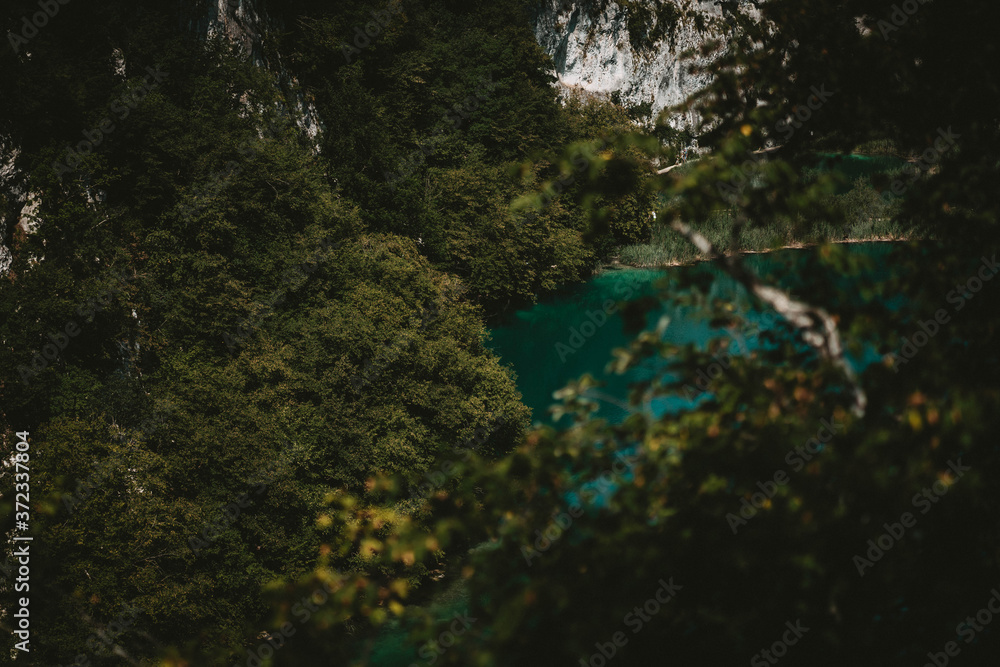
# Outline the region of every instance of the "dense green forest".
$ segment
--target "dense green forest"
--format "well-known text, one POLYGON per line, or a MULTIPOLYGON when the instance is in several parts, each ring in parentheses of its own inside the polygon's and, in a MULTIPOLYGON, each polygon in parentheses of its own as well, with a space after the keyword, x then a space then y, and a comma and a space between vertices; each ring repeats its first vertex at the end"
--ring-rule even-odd
MULTIPOLYGON (((4 535, 15 534, 16 434, 30 432, 31 535, 31 652, 17 650, 12 540, 3 554, 0 663, 47 665, 373 665, 385 627, 403 628, 416 664, 507 665, 704 664, 752 661, 797 621, 810 629, 788 652, 790 665, 917 664, 955 639, 954 624, 981 608, 1000 581, 996 421, 1000 400, 996 271, 1000 128, 996 6, 971 0, 883 4, 868 0, 720 3, 731 30, 702 49, 715 51, 712 85, 654 120, 611 99, 568 95, 555 86, 553 64, 531 32, 537 2, 444 0, 229 2, 267 12, 272 29, 252 50, 200 31, 207 1, 9 0, 0 15, 11 32, 0 54, 0 156, 8 163, 0 198, 11 265, 0 281, 0 429, 11 463, 0 470, 4 535), (557 394, 571 427, 532 426, 513 371, 488 346, 496 318, 616 264, 656 265, 710 258, 780 319, 781 336, 713 382, 711 398, 680 414, 634 414, 620 424, 594 418, 587 376, 557 394), (747 271, 736 251, 821 242, 810 262, 848 277, 862 267, 831 240, 903 239, 886 280, 860 287, 871 303, 858 308, 824 272, 805 270, 792 294, 747 271), (786 483, 774 477, 789 450, 813 440, 823 423, 830 432, 819 455, 786 483), (901 541, 892 531, 914 494, 933 488, 935 505, 901 541), (886 530, 899 545, 859 568, 857 558, 886 530), (913 356, 905 350, 943 307, 950 312, 913 356), (893 158, 884 168, 852 172, 857 156, 893 158), (46 24, 29 36, 21 20, 51 5, 46 24), (694 137, 709 151, 670 172, 694 137), (303 102, 323 121, 318 135, 302 131, 303 102), (679 130, 668 119, 680 110, 696 112, 698 126, 679 130), (615 482, 588 500, 585 485, 608 476, 615 482), (437 611, 461 587, 455 619, 437 611), (749 517, 738 512, 760 492, 768 497, 749 517), (17 225, 26 196, 36 223, 17 225)), ((645 318, 659 301, 648 297, 622 306, 636 340, 609 360, 616 373, 664 358, 672 368, 632 387, 634 405, 679 391, 724 348, 668 345, 645 318)), ((660 0, 624 3, 627 41, 645 54, 686 14, 660 0)), ((691 271, 660 296, 699 308, 720 327, 744 326, 733 306, 713 298, 705 274, 691 271)), ((998 629, 981 620, 960 658, 970 665, 1000 654, 998 629)))

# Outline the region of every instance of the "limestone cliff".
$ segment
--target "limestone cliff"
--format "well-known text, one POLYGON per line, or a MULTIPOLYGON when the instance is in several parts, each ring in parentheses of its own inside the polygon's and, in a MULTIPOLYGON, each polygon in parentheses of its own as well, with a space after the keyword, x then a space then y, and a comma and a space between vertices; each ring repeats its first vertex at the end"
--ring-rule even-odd
POLYGON ((315 150, 319 150, 316 140, 323 127, 315 106, 300 87, 296 78, 285 67, 277 50, 271 46, 267 38, 269 33, 282 27, 279 20, 268 13, 266 3, 262 0, 203 0, 203 4, 188 22, 188 29, 207 38, 221 36, 234 45, 251 61, 276 75, 288 106, 286 110, 293 118, 302 131, 313 141, 315 150))
MULTIPOLYGON (((686 61, 680 57, 685 50, 699 48, 709 40, 724 39, 732 29, 726 10, 714 0, 621 0, 617 3, 604 0, 543 0, 535 14, 534 31, 538 42, 553 59, 560 87, 570 91, 613 98, 630 107, 647 105, 649 115, 653 116, 663 109, 678 104, 709 82, 708 76, 692 72, 692 64, 705 64, 709 57, 686 61)), ((674 127, 689 126, 694 118, 677 115, 669 120, 674 127)))

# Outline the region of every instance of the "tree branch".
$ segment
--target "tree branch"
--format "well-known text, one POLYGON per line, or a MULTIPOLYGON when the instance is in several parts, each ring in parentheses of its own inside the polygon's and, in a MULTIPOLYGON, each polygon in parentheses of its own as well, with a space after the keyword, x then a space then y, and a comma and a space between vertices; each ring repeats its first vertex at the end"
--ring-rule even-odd
POLYGON ((676 220, 671 223, 671 228, 683 236, 702 253, 716 262, 723 270, 740 283, 752 294, 772 307, 801 332, 803 340, 817 351, 821 357, 829 361, 843 372, 851 386, 854 397, 853 413, 862 417, 867 407, 867 398, 854 370, 846 360, 836 323, 832 316, 824 309, 797 300, 781 289, 761 283, 755 274, 746 268, 737 254, 726 256, 718 252, 707 238, 685 223, 676 220))

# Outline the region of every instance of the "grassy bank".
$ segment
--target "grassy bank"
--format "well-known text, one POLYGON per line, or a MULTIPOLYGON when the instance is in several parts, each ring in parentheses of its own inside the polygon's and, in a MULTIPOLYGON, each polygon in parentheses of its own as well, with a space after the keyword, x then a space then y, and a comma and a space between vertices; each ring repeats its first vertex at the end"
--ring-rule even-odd
MULTIPOLYGON (((909 240, 915 238, 914 231, 889 218, 877 218, 858 222, 839 228, 826 224, 810 226, 804 229, 790 224, 775 223, 743 227, 735 244, 732 237, 733 217, 732 212, 725 211, 697 228, 723 253, 758 253, 787 248, 805 247, 828 242, 838 243, 853 242, 909 240)), ((622 246, 610 263, 642 268, 680 265, 708 259, 691 244, 663 224, 653 228, 651 243, 622 246)))
MULTIPOLYGON (((828 205, 841 213, 839 224, 822 221, 779 219, 747 222, 734 240, 733 233, 738 210, 731 208, 717 210, 705 221, 690 221, 721 251, 727 253, 759 253, 784 248, 804 247, 821 243, 909 240, 918 236, 917 231, 896 219, 901 199, 883 198, 880 193, 893 180, 904 176, 904 160, 897 158, 823 155, 815 168, 806 169, 806 178, 825 172, 833 172, 841 177, 837 192, 829 196, 828 205)), ((693 245, 661 223, 652 227, 649 242, 619 247, 609 263, 644 268, 685 264, 706 259, 693 245)))

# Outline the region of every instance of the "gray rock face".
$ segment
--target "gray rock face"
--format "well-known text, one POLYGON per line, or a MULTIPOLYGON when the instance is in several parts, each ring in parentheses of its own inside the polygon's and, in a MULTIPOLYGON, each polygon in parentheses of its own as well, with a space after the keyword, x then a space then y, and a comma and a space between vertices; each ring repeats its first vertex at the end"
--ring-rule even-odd
POLYGON ((265 41, 269 33, 282 26, 268 14, 264 0, 208 0, 206 11, 191 20, 188 27, 196 33, 207 38, 221 36, 234 45, 255 64, 276 74, 288 106, 285 110, 312 142, 315 152, 319 151, 317 139, 324 127, 314 103, 305 96, 296 79, 285 67, 277 50, 273 48, 265 48, 265 41))
MULTIPOLYGON (((692 66, 708 64, 712 57, 683 62, 679 56, 686 50, 699 48, 709 40, 723 38, 732 29, 725 16, 722 4, 714 0, 634 0, 620 3, 604 0, 543 0, 535 15, 533 29, 539 44, 553 58, 560 87, 568 92, 609 97, 615 93, 626 107, 650 104, 650 119, 663 109, 681 103, 691 94, 709 83, 709 75, 692 73, 692 66), (675 18, 670 26, 663 26, 666 36, 645 48, 635 49, 630 41, 629 29, 630 5, 648 8, 651 14, 651 28, 655 27, 656 7, 659 3, 673 5, 675 18)), ((323 127, 315 106, 304 95, 274 49, 264 49, 267 33, 281 25, 266 12, 266 0, 206 0, 207 8, 192 19, 189 28, 205 36, 222 35, 255 62, 277 74, 288 99, 291 113, 302 130, 314 140, 323 127)), ((692 126, 695 119, 689 116, 677 115, 669 120, 677 128, 692 126)))
MULTIPOLYGON (((0 136, 0 201, 6 200, 0 211, 0 240, 8 239, 14 232, 13 228, 19 225, 26 231, 33 230, 28 224, 34 221, 33 215, 34 209, 29 206, 28 199, 22 188, 21 175, 15 165, 19 151, 8 138, 0 136)), ((9 269, 13 259, 10 249, 5 245, 0 244, 0 276, 5 275, 9 269)))
MULTIPOLYGON (((722 8, 712 0, 662 0, 673 5, 679 18, 670 26, 663 26, 666 36, 648 47, 636 50, 630 40, 628 21, 630 10, 612 2, 607 3, 602 12, 595 0, 546 0, 535 16, 534 29, 537 41, 553 59, 560 86, 568 92, 608 97, 617 92, 623 106, 636 106, 649 103, 653 118, 662 109, 681 103, 691 94, 709 83, 709 76, 691 72, 693 63, 705 64, 712 59, 700 58, 693 61, 682 61, 680 56, 684 51, 702 46, 705 42, 722 37, 731 29, 724 17, 722 8)), ((671 125, 678 128, 690 126, 696 119, 678 114, 670 119, 671 125)), ((655 10, 656 0, 633 2, 655 10)))

